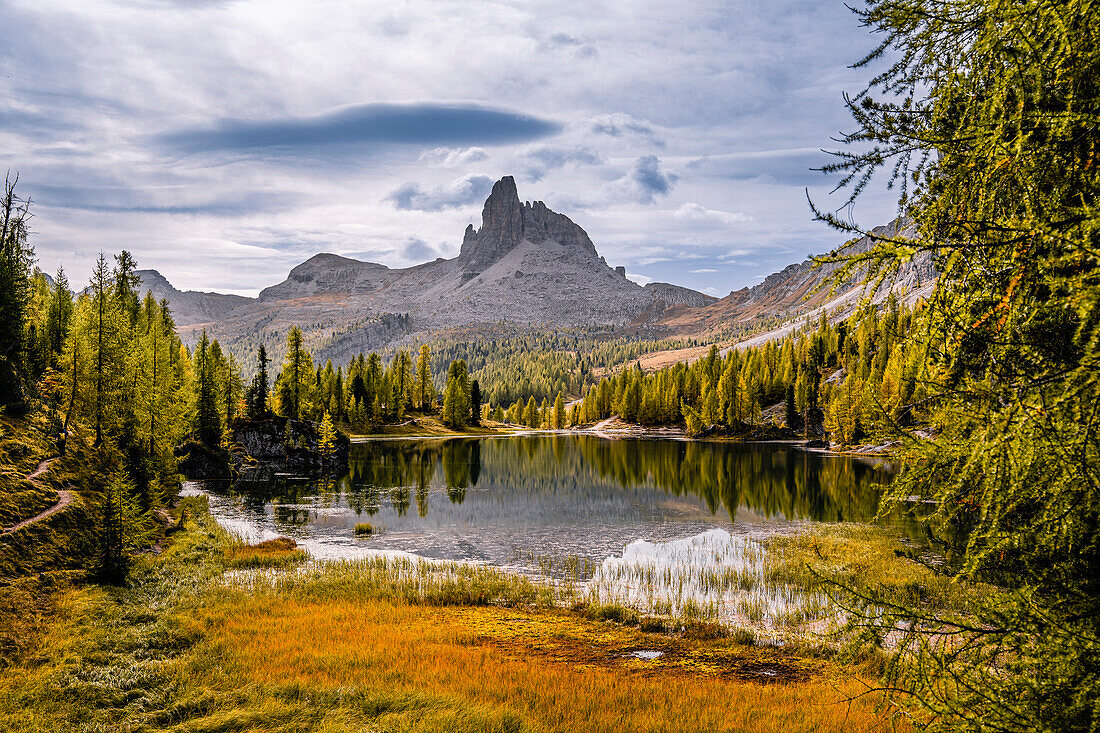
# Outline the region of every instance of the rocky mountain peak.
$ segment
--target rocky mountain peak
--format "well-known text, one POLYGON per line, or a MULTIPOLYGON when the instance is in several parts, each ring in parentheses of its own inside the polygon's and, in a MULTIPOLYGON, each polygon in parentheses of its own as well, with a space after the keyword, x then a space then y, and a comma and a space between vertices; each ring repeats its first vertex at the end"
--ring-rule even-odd
POLYGON ((596 257, 596 249, 585 231, 566 216, 552 211, 541 201, 521 203, 513 176, 505 176, 496 182, 483 208, 481 228, 475 230, 471 224, 466 229, 459 257, 463 271, 467 277, 476 276, 525 240, 537 244, 551 239, 564 246, 573 248, 596 257))

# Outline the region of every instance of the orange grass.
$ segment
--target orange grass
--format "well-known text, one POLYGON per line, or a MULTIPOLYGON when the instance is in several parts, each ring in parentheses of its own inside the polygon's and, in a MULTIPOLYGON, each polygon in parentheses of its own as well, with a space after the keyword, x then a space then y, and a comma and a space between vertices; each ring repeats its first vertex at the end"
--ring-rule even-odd
POLYGON ((292 564, 303 562, 309 558, 304 550, 298 549, 294 540, 286 537, 280 537, 255 544, 237 544, 228 546, 225 552, 227 566, 231 568, 271 568, 286 567, 292 564))
POLYGON ((336 599, 312 602, 265 595, 230 594, 202 612, 198 620, 211 642, 224 652, 232 674, 257 687, 321 691, 354 690, 360 696, 405 694, 442 700, 439 720, 411 719, 401 710, 385 712, 376 720, 382 729, 447 729, 447 716, 473 709, 487 727, 544 731, 863 731, 891 729, 899 723, 875 708, 875 696, 860 697, 868 687, 848 669, 773 648, 742 646, 728 639, 693 641, 592 621, 570 612, 476 607, 436 607, 336 599), (649 662, 628 655, 633 650, 662 650, 661 658, 649 662))

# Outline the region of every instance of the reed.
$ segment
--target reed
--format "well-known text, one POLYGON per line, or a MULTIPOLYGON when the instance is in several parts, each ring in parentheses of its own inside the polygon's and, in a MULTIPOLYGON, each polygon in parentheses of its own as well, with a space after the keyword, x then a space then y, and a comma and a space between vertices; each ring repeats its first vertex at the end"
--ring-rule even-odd
MULTIPOLYGON (((597 731, 867 731, 908 725, 877 708, 866 668, 842 666, 814 654, 759 644, 746 634, 728 634, 713 624, 674 625, 625 606, 562 608, 578 602, 571 583, 549 584, 482 566, 388 558, 298 565, 292 570, 226 574, 234 553, 295 552, 296 548, 247 549, 224 532, 194 502, 185 528, 161 556, 141 558, 126 588, 89 587, 65 592, 44 640, 30 656, 0 672, 0 729, 21 731, 94 730, 203 731, 324 731, 357 729, 411 731, 530 731, 534 733, 597 731), (638 658, 640 649, 662 652, 656 659, 638 658)), ((706 617, 707 607, 684 604, 688 616, 706 617)))

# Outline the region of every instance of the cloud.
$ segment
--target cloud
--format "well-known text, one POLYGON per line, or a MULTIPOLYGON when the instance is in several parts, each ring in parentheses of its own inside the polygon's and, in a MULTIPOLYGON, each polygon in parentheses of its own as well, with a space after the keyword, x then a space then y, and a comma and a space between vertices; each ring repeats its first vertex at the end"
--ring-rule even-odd
POLYGON ((690 273, 693 274, 704 274, 715 273, 719 271, 717 269, 709 268, 701 268, 699 269, 691 270, 690 273))
POLYGON ((720 224, 732 224, 752 221, 752 217, 738 212, 728 212, 709 209, 697 203, 687 202, 673 212, 673 217, 681 221, 720 224))
POLYGON ((176 186, 162 191, 115 185, 95 185, 76 186, 45 184, 33 184, 32 189, 36 203, 46 208, 112 213, 133 213, 179 215, 201 215, 219 217, 234 217, 249 214, 278 211, 297 207, 303 203, 304 197, 295 193, 257 190, 237 192, 221 197, 212 197, 202 191, 182 191, 176 186))
POLYGON ((483 161, 488 158, 487 152, 482 147, 457 148, 439 147, 423 152, 418 159, 418 163, 449 166, 460 166, 483 161))
POLYGON ((583 59, 592 58, 599 55, 598 49, 590 42, 564 32, 556 32, 549 36, 545 42, 541 44, 543 48, 552 49, 572 49, 577 57, 583 59))
POLYGON ((274 148, 284 152, 344 145, 406 144, 411 145, 493 145, 527 141, 552 135, 562 129, 558 123, 511 111, 470 104, 421 102, 409 104, 363 104, 347 106, 314 117, 291 117, 267 121, 231 119, 221 120, 209 127, 185 129, 161 135, 160 141, 168 147, 183 153, 196 153, 227 150, 246 151, 274 148))
POLYGON ((432 260, 438 257, 440 253, 434 248, 422 239, 415 237, 409 237, 408 241, 401 250, 402 256, 407 260, 414 263, 420 263, 432 260))
POLYGON ((655 132, 650 124, 642 120, 637 119, 628 114, 622 113, 613 113, 595 116, 591 119, 590 128, 592 132, 618 138, 628 133, 648 137, 655 137, 655 132))
POLYGON ((654 281, 654 278, 638 273, 626 272, 626 278, 640 285, 644 286, 654 281))
POLYGON ((448 184, 427 188, 423 188, 415 182, 406 183, 388 194, 384 200, 393 202, 396 208, 403 210, 434 211, 465 206, 481 202, 488 197, 494 181, 490 177, 482 175, 466 175, 448 184))
POLYGON ((621 189, 628 196, 639 203, 652 204, 658 196, 664 196, 668 194, 679 178, 678 174, 672 171, 662 172, 660 168, 660 160, 654 155, 647 155, 638 158, 629 172, 618 182, 621 189))
POLYGON ((526 176, 533 181, 539 181, 552 170, 558 169, 570 164, 577 165, 600 165, 605 162, 603 157, 595 150, 586 146, 569 146, 546 144, 528 145, 519 156, 519 164, 526 176))

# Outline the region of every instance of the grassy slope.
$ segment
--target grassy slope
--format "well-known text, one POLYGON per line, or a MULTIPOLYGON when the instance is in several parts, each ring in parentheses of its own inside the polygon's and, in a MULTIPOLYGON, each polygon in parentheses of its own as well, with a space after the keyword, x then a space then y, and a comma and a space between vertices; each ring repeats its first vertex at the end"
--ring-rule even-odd
POLYGON ((447 581, 421 577, 394 586, 375 572, 380 565, 345 565, 258 581, 248 589, 223 583, 224 571, 241 552, 196 504, 186 528, 163 555, 141 560, 127 588, 88 587, 63 594, 57 616, 36 653, 0 673, 0 729, 22 731, 92 730, 265 731, 391 730, 396 731, 872 730, 886 725, 870 696, 846 702, 867 689, 855 672, 798 652, 742 645, 732 640, 651 633, 588 619, 580 613, 545 607, 531 582, 476 569, 447 581), (638 649, 661 650, 666 655, 650 663, 628 655, 638 649))
POLYGON ((372 437, 411 437, 430 436, 448 437, 505 435, 526 429, 507 424, 486 421, 479 427, 469 426, 460 431, 453 430, 442 423, 439 418, 432 416, 423 416, 417 415, 415 419, 417 424, 399 426, 391 425, 383 426, 382 433, 358 433, 351 431, 347 425, 340 425, 341 429, 353 438, 372 437))

